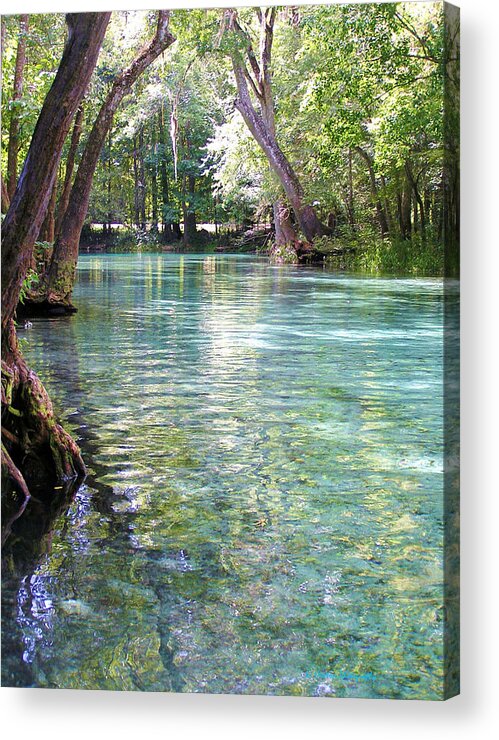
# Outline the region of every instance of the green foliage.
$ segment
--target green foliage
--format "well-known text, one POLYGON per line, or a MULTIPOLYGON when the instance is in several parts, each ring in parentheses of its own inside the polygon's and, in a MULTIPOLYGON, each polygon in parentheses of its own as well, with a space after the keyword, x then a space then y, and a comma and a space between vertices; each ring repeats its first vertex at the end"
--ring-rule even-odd
POLYGON ((22 284, 19 297, 20 302, 23 304, 29 292, 33 290, 39 283, 40 278, 36 270, 30 269, 27 273, 25 278, 22 284))
POLYGON ((65 23, 63 14, 30 14, 29 19, 29 29, 26 35, 27 44, 23 91, 21 99, 15 103, 11 100, 20 23, 20 17, 16 15, 2 16, 2 22, 5 26, 5 45, 2 50, 2 172, 6 172, 9 127, 11 114, 15 107, 20 119, 20 149, 18 159, 20 168, 25 158, 33 130, 46 95, 54 79, 61 56, 65 38, 65 23))
POLYGON ((424 241, 417 233, 409 239, 396 238, 383 240, 375 230, 367 227, 353 237, 351 233, 332 239, 325 237, 316 245, 326 256, 326 262, 331 265, 363 272, 401 275, 444 276, 444 257, 442 244, 430 234, 428 240, 424 241))
MULTIPOLYGON (((271 69, 277 140, 303 185, 306 201, 314 204, 320 218, 335 225, 331 245, 340 241, 356 248, 355 266, 366 269, 442 272, 443 199, 442 172, 445 155, 455 176, 458 160, 458 113, 447 100, 444 132, 444 90, 456 90, 458 73, 453 46, 445 37, 441 3, 374 3, 363 5, 280 7, 275 22, 271 69), (380 203, 390 226, 389 238, 382 239, 379 220, 380 203), (406 198, 409 224, 404 227, 400 206, 406 198)), ((264 156, 233 106, 236 93, 230 57, 243 56, 249 39, 257 49, 259 24, 255 8, 237 9, 243 34, 228 29, 223 9, 172 10, 171 29, 178 40, 141 77, 114 116, 112 131, 101 153, 94 179, 87 223, 120 224, 112 239, 118 244, 139 225, 138 202, 143 198, 146 222, 181 223, 185 213, 196 213, 197 222, 235 224, 269 220, 273 202, 283 193, 264 156), (179 160, 174 168, 174 148, 179 160), (177 128, 171 131, 173 117, 177 128)), ((21 113, 20 167, 39 111, 56 69, 65 35, 63 14, 31 15, 23 98, 16 106, 21 113)), ((80 149, 84 146, 89 129, 116 73, 125 66, 154 31, 155 11, 114 12, 85 104, 85 117, 80 149)), ((7 38, 4 51, 2 165, 5 170, 19 16, 4 17, 7 38)), ((143 246, 158 239, 154 228, 137 237, 143 246)), ((61 181, 70 138, 62 156, 61 181)))

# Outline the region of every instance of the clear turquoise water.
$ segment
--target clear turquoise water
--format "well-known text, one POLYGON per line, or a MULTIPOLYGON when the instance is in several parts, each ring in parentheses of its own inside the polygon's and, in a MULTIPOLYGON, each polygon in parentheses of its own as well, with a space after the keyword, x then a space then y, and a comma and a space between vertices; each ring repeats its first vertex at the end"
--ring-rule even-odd
POLYGON ((33 321, 33 327, 20 333, 28 340, 24 352, 47 386, 67 425, 79 439, 91 473, 67 511, 57 518, 34 559, 7 559, 3 574, 3 684, 54 687, 417 698, 442 697, 442 446, 442 280, 358 277, 310 268, 274 267, 258 257, 160 255, 82 256, 75 299, 80 311, 75 317, 33 321))

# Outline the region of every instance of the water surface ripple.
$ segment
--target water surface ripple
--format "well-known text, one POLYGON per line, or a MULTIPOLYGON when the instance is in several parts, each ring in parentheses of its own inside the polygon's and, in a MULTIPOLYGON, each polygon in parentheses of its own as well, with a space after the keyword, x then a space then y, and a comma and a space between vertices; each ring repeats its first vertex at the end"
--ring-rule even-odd
POLYGON ((73 318, 34 321, 33 329, 24 330, 26 356, 44 381, 65 422, 79 439, 91 472, 68 511, 58 519, 37 562, 4 566, 3 684, 54 687, 417 698, 440 698, 442 679, 442 281, 361 277, 308 268, 274 267, 258 257, 154 255, 82 256, 74 299, 80 310, 73 318))

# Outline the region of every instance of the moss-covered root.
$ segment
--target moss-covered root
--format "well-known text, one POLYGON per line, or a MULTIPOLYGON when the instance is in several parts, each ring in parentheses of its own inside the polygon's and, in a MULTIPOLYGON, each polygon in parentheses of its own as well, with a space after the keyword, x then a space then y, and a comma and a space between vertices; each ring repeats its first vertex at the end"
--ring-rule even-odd
POLYGON ((47 278, 48 287, 47 288, 47 299, 50 304, 71 305, 71 299, 76 277, 76 260, 69 259, 52 262, 47 278))
POLYGON ((75 265, 64 263, 43 272, 40 267, 37 283, 26 291, 23 302, 17 308, 18 317, 45 316, 56 314, 69 314, 76 313, 77 309, 72 303, 72 292, 75 280, 75 265))
POLYGON ((2 478, 25 496, 31 494, 42 496, 59 484, 72 479, 82 479, 86 472, 78 445, 56 420, 50 399, 38 376, 27 367, 20 353, 16 351, 8 364, 2 360, 2 440, 5 447, 5 453, 2 457, 2 478), (20 480, 24 483, 26 489, 20 484, 20 480))
POLYGON ((30 447, 46 448, 48 442, 57 481, 63 481, 85 474, 85 467, 78 447, 74 441, 56 421, 51 401, 44 387, 34 371, 28 370, 20 387, 23 411, 30 430, 30 447))
POLYGON ((299 264, 299 258, 297 244, 288 242, 284 244, 274 244, 270 247, 269 254, 270 261, 275 264, 299 264))

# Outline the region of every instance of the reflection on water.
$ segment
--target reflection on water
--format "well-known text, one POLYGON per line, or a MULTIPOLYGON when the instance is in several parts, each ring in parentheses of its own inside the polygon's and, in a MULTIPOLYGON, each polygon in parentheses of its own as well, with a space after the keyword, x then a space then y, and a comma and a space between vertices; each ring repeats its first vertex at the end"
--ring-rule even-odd
POLYGON ((442 281, 360 278, 304 268, 273 267, 255 257, 155 255, 81 257, 75 301, 81 310, 72 318, 33 321, 25 351, 84 450, 91 474, 66 513, 60 516, 34 557, 16 556, 26 535, 19 531, 3 569, 3 684, 20 686, 418 698, 440 698, 442 691, 443 566, 442 281))

